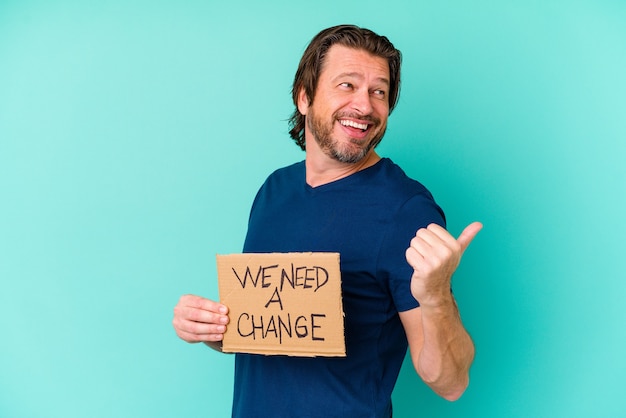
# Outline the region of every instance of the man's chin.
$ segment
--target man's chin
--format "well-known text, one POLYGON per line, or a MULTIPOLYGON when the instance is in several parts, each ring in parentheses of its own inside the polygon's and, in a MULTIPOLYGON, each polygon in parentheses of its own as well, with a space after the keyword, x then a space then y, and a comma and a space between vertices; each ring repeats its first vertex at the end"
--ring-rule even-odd
POLYGON ((338 150, 335 148, 330 150, 329 155, 334 159, 340 162, 350 164, 354 164, 360 162, 368 153, 371 147, 354 149, 356 147, 344 147, 353 149, 348 149, 338 150))

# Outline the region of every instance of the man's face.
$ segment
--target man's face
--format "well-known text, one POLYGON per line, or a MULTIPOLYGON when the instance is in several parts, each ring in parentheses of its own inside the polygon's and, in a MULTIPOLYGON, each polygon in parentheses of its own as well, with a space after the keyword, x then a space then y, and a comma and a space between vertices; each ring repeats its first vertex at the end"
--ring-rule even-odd
POLYGON ((303 91, 299 94, 299 111, 306 116, 305 137, 308 143, 312 137, 325 154, 338 161, 346 163, 356 163, 366 156, 381 140, 385 132, 389 110, 389 67, 386 59, 372 55, 367 52, 334 44, 328 51, 318 82, 316 93, 311 106, 303 91))

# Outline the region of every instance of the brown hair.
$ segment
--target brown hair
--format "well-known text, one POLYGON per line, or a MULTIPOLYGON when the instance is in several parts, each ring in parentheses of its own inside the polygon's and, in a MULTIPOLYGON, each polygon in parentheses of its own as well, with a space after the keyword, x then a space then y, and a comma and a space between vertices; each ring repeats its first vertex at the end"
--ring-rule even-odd
POLYGON ((304 133, 305 121, 305 116, 298 111, 298 94, 303 87, 310 105, 315 95, 318 79, 322 70, 327 52, 333 44, 338 44, 352 48, 364 50, 373 55, 387 59, 390 73, 389 112, 395 107, 399 95, 400 85, 401 54, 385 36, 380 36, 370 30, 351 25, 339 25, 323 30, 314 37, 304 52, 295 75, 292 90, 292 94, 295 110, 289 120, 290 136, 302 150, 305 150, 305 137, 304 133))

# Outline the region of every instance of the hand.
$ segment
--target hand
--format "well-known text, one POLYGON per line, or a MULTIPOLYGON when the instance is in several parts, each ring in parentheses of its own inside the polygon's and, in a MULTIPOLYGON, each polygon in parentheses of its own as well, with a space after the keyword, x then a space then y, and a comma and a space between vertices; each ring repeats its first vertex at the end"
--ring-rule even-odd
POLYGON ((425 228, 419 229, 406 252, 406 259, 414 270, 411 282, 411 291, 414 297, 419 301, 421 306, 439 306, 443 301, 450 300, 450 282, 452 275, 459 265, 462 255, 476 235, 482 228, 482 223, 474 222, 465 228, 457 240, 442 227, 434 223, 425 228))
POLYGON ((185 341, 191 343, 204 342, 208 343, 212 342, 221 341, 227 325, 229 321, 228 315, 228 308, 221 304, 199 296, 191 295, 183 295, 174 309, 173 326, 178 336, 185 341))

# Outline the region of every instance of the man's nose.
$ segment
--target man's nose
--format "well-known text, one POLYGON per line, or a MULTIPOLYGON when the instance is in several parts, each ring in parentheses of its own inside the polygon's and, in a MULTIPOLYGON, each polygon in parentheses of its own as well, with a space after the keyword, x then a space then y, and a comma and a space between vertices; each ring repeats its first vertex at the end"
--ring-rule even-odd
POLYGON ((372 102, 372 98, 368 90, 362 89, 356 91, 352 99, 351 105, 354 110, 363 115, 368 115, 372 113, 373 109, 372 102))

